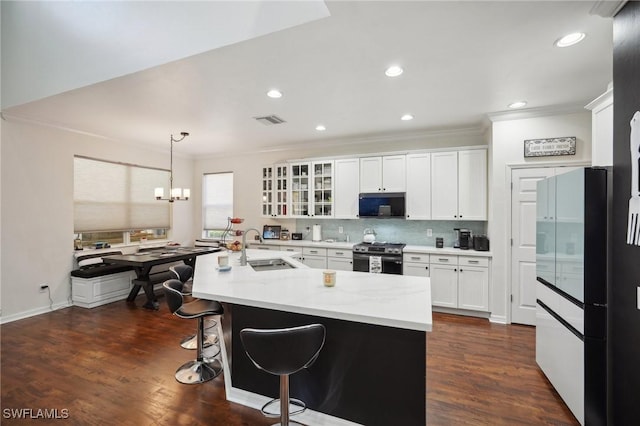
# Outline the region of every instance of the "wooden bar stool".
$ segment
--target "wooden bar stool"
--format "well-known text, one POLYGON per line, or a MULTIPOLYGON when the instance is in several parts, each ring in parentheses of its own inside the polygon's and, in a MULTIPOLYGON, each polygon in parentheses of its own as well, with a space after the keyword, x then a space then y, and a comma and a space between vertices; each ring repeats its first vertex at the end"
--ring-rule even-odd
MULTIPOLYGON (((280 377, 279 399, 272 400, 265 404, 261 410, 266 417, 280 417, 279 425, 286 426, 290 425, 289 416, 301 413, 307 408, 304 402, 289 397, 289 376, 311 365, 317 358, 325 342, 326 330, 323 324, 313 324, 296 327, 280 329, 258 329, 246 328, 240 331, 240 337, 244 348, 247 355, 257 368, 269 373, 280 377), (268 412, 267 407, 279 401, 280 413, 268 412), (289 408, 290 404, 300 408, 290 413, 289 408)), ((300 423, 290 422, 296 424, 300 423)))

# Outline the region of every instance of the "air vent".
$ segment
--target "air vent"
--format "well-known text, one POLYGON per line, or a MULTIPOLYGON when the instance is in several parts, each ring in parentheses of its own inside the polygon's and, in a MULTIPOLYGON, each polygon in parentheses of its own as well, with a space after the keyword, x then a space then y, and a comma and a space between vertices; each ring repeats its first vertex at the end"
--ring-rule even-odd
POLYGON ((267 116, 257 117, 252 117, 256 120, 266 126, 275 125, 285 123, 286 121, 279 117, 275 115, 271 115, 267 116))

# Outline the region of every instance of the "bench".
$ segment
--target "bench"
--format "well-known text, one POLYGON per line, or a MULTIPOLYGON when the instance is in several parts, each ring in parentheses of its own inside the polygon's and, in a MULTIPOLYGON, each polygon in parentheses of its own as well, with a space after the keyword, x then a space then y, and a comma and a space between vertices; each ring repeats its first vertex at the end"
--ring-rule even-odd
POLYGON ((101 257, 116 254, 123 254, 119 251, 104 252, 80 255, 76 258, 79 268, 71 271, 72 297, 73 304, 85 308, 92 308, 126 298, 132 286, 132 280, 136 277, 131 266, 104 263, 101 257))

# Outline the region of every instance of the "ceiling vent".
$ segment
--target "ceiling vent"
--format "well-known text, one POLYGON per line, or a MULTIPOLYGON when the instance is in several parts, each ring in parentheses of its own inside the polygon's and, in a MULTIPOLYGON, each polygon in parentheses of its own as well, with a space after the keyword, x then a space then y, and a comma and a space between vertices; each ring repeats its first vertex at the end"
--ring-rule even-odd
POLYGON ((279 117, 275 115, 271 115, 267 116, 257 117, 252 117, 256 120, 266 126, 281 124, 286 122, 286 121, 279 117))

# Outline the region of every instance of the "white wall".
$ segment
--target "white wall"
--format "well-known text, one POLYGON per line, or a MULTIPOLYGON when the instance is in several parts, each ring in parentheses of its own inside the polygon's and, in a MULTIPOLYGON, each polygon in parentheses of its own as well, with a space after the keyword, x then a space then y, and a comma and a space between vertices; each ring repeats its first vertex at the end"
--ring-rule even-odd
POLYGON ((494 121, 492 125, 492 142, 490 148, 490 175, 489 232, 491 239, 491 249, 493 253, 492 274, 492 290, 490 294, 490 307, 493 321, 510 322, 510 306, 509 297, 511 293, 510 270, 510 246, 509 241, 511 233, 510 178, 511 166, 526 165, 530 167, 539 167, 550 164, 560 165, 578 161, 591 161, 591 113, 581 112, 542 117, 494 121), (571 136, 577 137, 575 156, 529 158, 524 159, 523 148, 525 139, 535 139, 571 136))
MULTIPOLYGON (((54 308, 67 305, 70 299, 70 274, 73 264, 73 156, 78 155, 155 167, 169 168, 169 142, 166 152, 153 151, 147 147, 134 147, 124 143, 46 127, 5 120, 2 124, 1 189, 1 217, 2 238, 0 248, 2 255, 1 286, 2 322, 47 311, 50 303, 47 293, 40 293, 39 285, 45 283, 50 286, 54 308)), ((173 220, 172 239, 183 244, 192 244, 194 231, 192 220, 194 202, 176 203, 173 220)), ((194 187, 192 180, 193 161, 174 155, 174 186, 194 187)))

